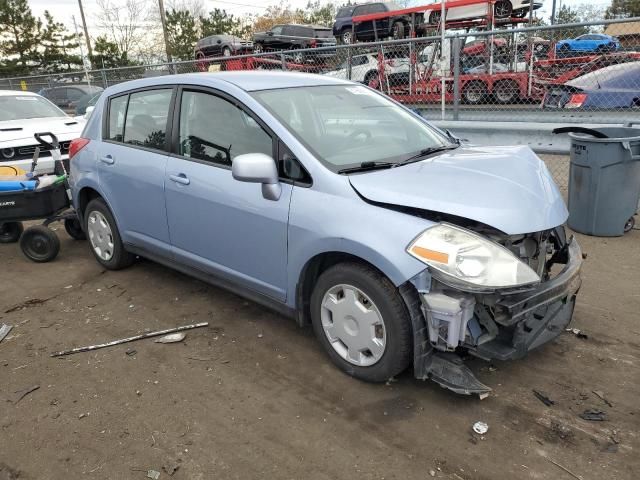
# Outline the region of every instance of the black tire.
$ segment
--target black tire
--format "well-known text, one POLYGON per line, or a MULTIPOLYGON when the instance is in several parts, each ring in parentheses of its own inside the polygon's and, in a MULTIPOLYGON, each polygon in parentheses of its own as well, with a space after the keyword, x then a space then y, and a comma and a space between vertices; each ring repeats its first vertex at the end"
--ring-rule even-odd
POLYGON ((335 365, 347 374, 361 380, 372 382, 383 382, 405 370, 411 362, 413 348, 411 323, 409 313, 405 304, 397 289, 383 274, 369 266, 357 263, 341 263, 330 268, 321 274, 318 279, 311 297, 311 316, 315 334, 323 347, 335 365), (333 287, 342 284, 352 285, 366 294, 377 307, 383 319, 386 336, 386 344, 384 352, 379 360, 371 366, 361 366, 355 365, 342 358, 331 345, 323 329, 321 317, 321 304, 326 292, 333 287))
MULTIPOLYGON (((304 64, 306 60, 304 52, 296 51, 292 54, 292 59, 293 63, 297 64, 302 65, 304 64)), ((299 47, 294 47, 295 50, 299 47)))
POLYGON ((494 14, 495 18, 506 18, 510 17, 513 12, 513 8, 512 3, 508 0, 498 0, 494 5, 494 14))
POLYGON ((404 23, 400 21, 396 21, 393 25, 392 30, 392 37, 394 40, 403 39, 405 38, 405 27, 404 23))
POLYGON ((339 39, 342 44, 348 45, 353 43, 353 37, 351 28, 344 28, 340 34, 340 35, 339 39))
POLYGON ((479 104, 486 98, 488 92, 486 83, 482 81, 471 81, 465 85, 462 93, 462 97, 465 103, 474 105, 479 104))
POLYGON ((222 52, 223 57, 228 57, 232 56, 232 53, 230 48, 228 47, 224 47, 222 51, 222 52))
POLYGON ((520 90, 519 86, 517 82, 513 80, 501 80, 494 85, 493 90, 493 94, 495 99, 497 103, 502 104, 510 104, 515 102, 520 96, 520 90))
POLYGON ((83 216, 85 223, 85 232, 87 232, 89 239, 89 244, 92 252, 97 261, 106 268, 110 270, 119 270, 129 266, 135 261, 135 256, 125 249, 114 218, 108 207, 102 198, 95 198, 88 203, 83 216), (88 227, 91 214, 95 211, 103 215, 109 226, 112 235, 113 251, 110 260, 101 259, 95 251, 91 239, 90 231, 88 227))
POLYGON ((635 217, 633 216, 626 221, 623 229, 624 233, 628 233, 630 231, 634 229, 635 225, 635 217))
POLYGON ((60 242, 58 237, 55 232, 43 225, 37 225, 26 229, 23 233, 20 240, 20 247, 25 256, 31 260, 38 263, 43 263, 51 261, 58 255, 60 248, 60 242))
POLYGON ((259 54, 264 52, 264 48, 262 44, 262 43, 258 43, 260 42, 254 44, 253 51, 254 53, 259 54))
POLYGON ((64 226, 65 230, 69 236, 76 240, 86 240, 86 235, 82 228, 80 221, 76 218, 68 218, 64 220, 64 226))
POLYGON ((372 70, 367 73, 364 80, 364 85, 368 86, 372 88, 379 89, 380 86, 378 81, 378 85, 373 85, 371 84, 375 81, 374 80, 379 80, 378 73, 377 71, 372 70))
POLYGON ((432 25, 436 25, 440 23, 441 21, 441 11, 440 11, 435 10, 430 13, 429 17, 429 21, 428 23, 432 25))
POLYGON ((7 222, 5 223, 0 223, 0 243, 4 244, 17 242, 20 238, 24 230, 23 224, 20 222, 7 222))

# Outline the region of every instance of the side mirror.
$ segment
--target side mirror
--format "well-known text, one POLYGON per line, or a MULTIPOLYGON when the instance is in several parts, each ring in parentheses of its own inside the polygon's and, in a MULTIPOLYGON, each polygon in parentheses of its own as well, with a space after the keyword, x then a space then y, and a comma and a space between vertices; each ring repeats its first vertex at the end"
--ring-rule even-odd
POLYGON ((262 153, 252 153, 248 154, 239 155, 233 159, 232 166, 232 175, 234 179, 242 182, 257 183, 262 183, 262 193, 265 199, 277 201, 280 198, 282 189, 279 178, 275 160, 271 157, 262 153))
POLYGON ((219 44, 221 44, 221 40, 219 39, 217 39, 216 43, 219 44))
POLYGON ((87 106, 86 109, 84 116, 85 119, 89 119, 91 115, 95 108, 95 106, 87 106))
POLYGON ((272 31, 268 31, 265 33, 269 36, 272 36, 273 34, 273 32, 272 31))

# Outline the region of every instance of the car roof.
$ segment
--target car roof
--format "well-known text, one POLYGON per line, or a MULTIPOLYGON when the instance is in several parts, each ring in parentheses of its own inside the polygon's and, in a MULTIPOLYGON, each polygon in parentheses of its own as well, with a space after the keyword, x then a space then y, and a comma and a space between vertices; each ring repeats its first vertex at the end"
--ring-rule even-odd
POLYGON ((36 93, 27 91, 15 90, 0 90, 0 96, 14 96, 18 95, 31 96, 41 96, 36 93))
POLYGON ((155 77, 130 81, 115 85, 106 90, 108 95, 130 90, 159 85, 184 84, 206 86, 220 88, 222 83, 230 84, 248 92, 252 91, 312 86, 344 84, 348 86, 352 82, 319 75, 293 72, 243 71, 227 71, 227 72, 193 73, 155 77))

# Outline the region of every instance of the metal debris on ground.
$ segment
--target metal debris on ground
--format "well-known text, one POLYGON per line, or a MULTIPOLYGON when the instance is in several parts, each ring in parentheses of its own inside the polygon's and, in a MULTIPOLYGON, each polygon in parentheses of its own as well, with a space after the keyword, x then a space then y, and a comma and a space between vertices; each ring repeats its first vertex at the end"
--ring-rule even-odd
POLYGON ((181 332, 182 333, 175 333, 167 335, 164 336, 159 339, 155 340, 155 343, 175 343, 183 341, 186 336, 186 334, 181 332))
POLYGON ((579 480, 583 480, 581 476, 578 475, 573 472, 566 467, 549 458, 547 458, 547 460, 570 475, 579 480))
POLYGON ((581 331, 580 329, 576 328, 569 328, 565 331, 572 333, 578 338, 584 339, 588 339, 588 335, 581 331))
POLYGON ((4 324, 0 324, 0 343, 7 336, 12 329, 13 327, 12 325, 8 325, 3 323, 4 324))
POLYGON ((203 322, 199 323, 177 327, 163 330, 141 334, 126 338, 112 341, 106 343, 76 348, 53 353, 49 356, 56 357, 73 354, 81 352, 91 351, 112 346, 135 341, 147 338, 164 335, 168 334, 196 328, 205 327, 209 325, 208 322, 203 322))
POLYGON ((153 479, 154 480, 158 480, 160 476, 160 472, 158 471, 152 470, 148 470, 147 473, 147 478, 153 479))
POLYGON ((17 394, 17 398, 14 403, 15 404, 19 403, 21 400, 29 394, 39 389, 41 385, 35 385, 15 392, 13 392, 17 394))
POLYGON ((536 398, 538 399, 547 406, 551 406, 555 404, 555 402, 546 395, 538 390, 532 389, 532 391, 536 398))
POLYGON ((610 407, 613 407, 612 403, 606 398, 604 392, 599 390, 598 390, 591 391, 610 407))
POLYGON ((604 421, 608 419, 606 413, 600 410, 592 409, 587 409, 582 413, 578 415, 583 419, 589 421, 604 421))
POLYGON ((478 421, 479 422, 474 423, 473 427, 473 431, 478 434, 482 435, 486 434, 489 428, 489 427, 487 423, 478 421))
POLYGON ((137 352, 137 350, 133 349, 129 349, 124 353, 128 356, 134 356, 137 352))

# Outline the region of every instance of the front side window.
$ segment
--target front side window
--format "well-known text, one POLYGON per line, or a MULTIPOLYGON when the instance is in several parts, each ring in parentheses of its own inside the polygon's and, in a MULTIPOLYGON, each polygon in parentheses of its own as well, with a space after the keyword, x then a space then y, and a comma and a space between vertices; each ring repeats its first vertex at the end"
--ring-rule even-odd
POLYGON ((448 138, 405 109, 379 94, 363 86, 347 85, 317 86, 267 90, 253 92, 253 97, 268 109, 322 162, 333 171, 358 165, 362 162, 382 162, 401 163, 427 149, 436 148, 447 148, 453 146, 448 138))
POLYGON ((182 95, 181 103, 178 154, 199 160, 230 166, 233 159, 238 155, 250 153, 263 153, 271 156, 273 152, 271 137, 255 120, 239 107, 220 97, 210 94, 201 92, 185 91, 182 95))
POLYGON ((133 145, 156 149, 165 149, 165 144, 167 120, 172 93, 172 88, 158 89, 133 93, 129 97, 129 103, 127 109, 124 131, 124 142, 133 145))
POLYGON ((275 35, 281 35, 282 33, 283 26, 274 26, 271 30, 271 32, 275 35))

